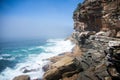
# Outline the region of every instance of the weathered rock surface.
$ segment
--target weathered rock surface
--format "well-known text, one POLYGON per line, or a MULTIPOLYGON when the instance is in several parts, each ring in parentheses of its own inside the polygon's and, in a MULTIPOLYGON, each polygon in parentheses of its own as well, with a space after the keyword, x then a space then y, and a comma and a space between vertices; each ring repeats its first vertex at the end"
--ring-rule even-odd
POLYGON ((81 4, 78 4, 78 5, 73 14, 74 26, 74 30, 75 30, 69 38, 72 42, 76 44, 77 45, 73 48, 73 52, 71 53, 65 54, 61 56, 57 56, 53 58, 52 59, 53 64, 51 66, 44 76, 44 80, 120 80, 120 0, 83 0, 85 1, 81 4))
POLYGON ((120 0, 83 0, 85 1, 81 4, 78 4, 78 6, 75 10, 73 16, 74 23, 74 27, 75 31, 81 32, 84 31, 94 31, 98 32, 100 31, 105 32, 101 34, 104 35, 106 35, 110 37, 117 37, 119 33, 118 33, 120 30, 120 17, 119 19, 120 15, 120 0))
POLYGON ((116 37, 120 38, 120 31, 118 32, 117 33, 116 37))
POLYGON ((81 65, 80 65, 78 60, 76 58, 70 57, 65 57, 63 58, 57 62, 53 64, 52 63, 52 68, 49 70, 44 74, 44 80, 58 80, 65 77, 68 77, 83 70, 81 65), (79 66, 81 67, 78 67, 79 66))
MULTIPOLYGON (((74 30, 75 30, 69 38, 72 42, 76 44, 72 52, 69 52, 63 53, 57 56, 48 59, 52 62, 49 64, 44 66, 42 70, 46 71, 43 77, 43 80, 120 80, 120 0, 84 0, 84 2, 79 4, 78 5, 73 14, 74 26, 74 30)), ((27 76, 17 76, 19 77, 15 77, 14 80, 29 80, 29 77, 27 76)))
POLYGON ((30 77, 27 75, 21 75, 16 77, 12 80, 30 80, 30 77))

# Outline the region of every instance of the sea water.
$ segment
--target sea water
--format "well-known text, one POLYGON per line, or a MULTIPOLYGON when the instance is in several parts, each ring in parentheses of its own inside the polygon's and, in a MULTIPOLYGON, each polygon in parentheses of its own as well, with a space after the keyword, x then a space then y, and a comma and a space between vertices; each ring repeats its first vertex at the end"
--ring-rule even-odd
POLYGON ((69 40, 65 41, 64 39, 49 39, 47 40, 38 40, 30 41, 16 42, 0 43, 0 80, 12 80, 15 76, 24 75, 29 75, 31 78, 31 80, 34 79, 41 79, 44 73, 44 70, 43 72, 42 67, 48 63, 50 62, 47 59, 51 57, 55 56, 64 52, 70 52, 74 46, 74 44, 72 44, 69 40), (24 71, 27 70, 26 72, 24 71))

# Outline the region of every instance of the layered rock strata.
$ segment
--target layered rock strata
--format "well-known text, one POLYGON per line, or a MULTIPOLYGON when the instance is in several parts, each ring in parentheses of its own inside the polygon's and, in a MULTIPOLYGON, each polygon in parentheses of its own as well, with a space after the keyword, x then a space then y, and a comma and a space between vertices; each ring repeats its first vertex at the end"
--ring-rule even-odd
MULTIPOLYGON (((48 59, 51 61, 51 62, 43 67, 43 69, 45 72, 44 77, 43 75, 43 80, 120 80, 120 0, 84 0, 84 2, 83 3, 79 3, 73 14, 74 26, 74 30, 75 30, 72 34, 68 39, 72 41, 72 42, 76 44, 72 52, 66 52, 54 57, 48 59)), ((21 76, 16 77, 12 80, 30 80, 30 77, 25 75, 21 75, 21 76)))
POLYGON ((120 0, 85 0, 82 4, 78 4, 78 6, 74 12, 73 14, 74 26, 75 31, 81 32, 84 31, 93 31, 97 32, 102 31, 107 33, 106 37, 107 36, 112 37, 117 37, 116 34, 119 33, 120 27, 120 0))
POLYGON ((82 4, 78 4, 78 5, 73 14, 74 26, 74 30, 75 30, 69 38, 70 40, 76 44, 76 45, 71 53, 65 53, 62 55, 57 56, 50 59, 52 63, 49 66, 43 77, 43 80, 120 80, 120 0, 85 0, 82 4))
POLYGON ((52 67, 51 69, 47 71, 44 75, 44 80, 58 80, 67 76, 68 76, 68 77, 73 75, 74 74, 81 72, 83 70, 79 62, 76 58, 70 57, 65 57, 60 60, 53 64, 52 64, 51 68, 52 67))

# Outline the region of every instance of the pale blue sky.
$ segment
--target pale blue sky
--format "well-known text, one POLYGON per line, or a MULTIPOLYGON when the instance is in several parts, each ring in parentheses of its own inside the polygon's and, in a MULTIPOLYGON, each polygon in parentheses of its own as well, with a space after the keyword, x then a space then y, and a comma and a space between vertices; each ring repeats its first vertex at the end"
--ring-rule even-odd
POLYGON ((79 2, 81 2, 84 0, 0 0, 0 27, 1 37, 8 39, 15 39, 34 38, 58 38, 65 37, 69 35, 70 35, 73 30, 73 24, 72 15, 74 10, 79 2))

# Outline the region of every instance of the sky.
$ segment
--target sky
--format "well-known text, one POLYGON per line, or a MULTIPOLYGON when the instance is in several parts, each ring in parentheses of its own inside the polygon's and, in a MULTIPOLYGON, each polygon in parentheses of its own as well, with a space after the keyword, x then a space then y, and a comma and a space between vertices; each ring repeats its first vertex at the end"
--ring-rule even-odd
POLYGON ((35 39, 44 38, 60 38, 65 37, 71 34, 73 30, 73 22, 72 18, 73 12, 77 6, 77 4, 83 1, 84 0, 0 0, 0 36, 3 39, 8 39, 6 40, 13 39, 28 39, 37 38, 35 39))

